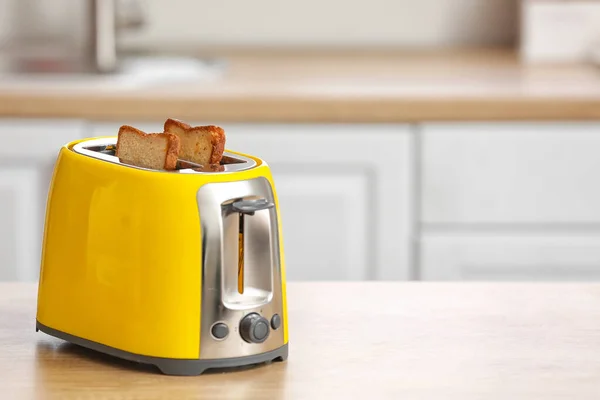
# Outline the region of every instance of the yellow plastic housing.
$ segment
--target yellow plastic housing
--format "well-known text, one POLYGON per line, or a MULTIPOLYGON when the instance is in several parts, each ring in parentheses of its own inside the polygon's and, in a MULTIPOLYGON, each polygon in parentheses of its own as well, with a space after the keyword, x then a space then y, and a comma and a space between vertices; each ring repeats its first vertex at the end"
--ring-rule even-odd
POLYGON ((282 285, 284 344, 288 342, 285 266, 278 200, 270 170, 265 161, 245 154, 230 152, 248 157, 258 162, 256 167, 245 171, 209 174, 183 174, 143 170, 116 164, 75 153, 71 147, 82 141, 74 141, 60 149, 48 195, 38 295, 37 320, 45 326, 95 342, 140 355, 181 359, 198 359, 200 346, 201 304, 202 233, 196 195, 199 188, 206 183, 243 180, 264 176, 272 186, 278 220, 282 285))

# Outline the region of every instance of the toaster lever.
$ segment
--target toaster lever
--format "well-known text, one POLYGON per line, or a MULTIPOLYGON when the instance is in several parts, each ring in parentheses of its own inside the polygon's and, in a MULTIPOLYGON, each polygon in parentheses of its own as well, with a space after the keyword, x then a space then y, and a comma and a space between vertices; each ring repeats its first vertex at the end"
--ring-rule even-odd
POLYGON ((232 206, 233 211, 243 214, 253 215, 257 211, 272 208, 274 207, 274 203, 268 201, 267 199, 262 198, 260 199, 240 200, 233 203, 232 206))

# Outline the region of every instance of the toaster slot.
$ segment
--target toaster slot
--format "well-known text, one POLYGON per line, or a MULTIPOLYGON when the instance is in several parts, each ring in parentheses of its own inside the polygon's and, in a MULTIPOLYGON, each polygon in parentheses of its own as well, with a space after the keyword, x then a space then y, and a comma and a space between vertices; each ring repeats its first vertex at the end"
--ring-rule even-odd
POLYGON ((234 306, 255 306, 269 302, 272 295, 273 283, 272 273, 274 261, 272 249, 272 230, 271 221, 274 211, 273 204, 263 199, 243 199, 223 205, 223 272, 222 270, 224 303, 234 306))
POLYGON ((243 294, 244 292, 244 269, 245 251, 244 251, 246 244, 245 239, 245 223, 246 215, 253 216, 255 212, 274 207, 273 203, 269 202, 265 199, 255 199, 253 200, 242 200, 232 203, 231 207, 233 211, 239 213, 238 246, 238 293, 243 294))
POLYGON ((88 156, 109 162, 143 170, 148 170, 167 173, 184 173, 193 174, 198 173, 202 174, 211 173, 217 173, 241 171, 255 167, 256 163, 253 159, 228 152, 224 152, 220 164, 223 168, 218 172, 202 165, 181 159, 177 161, 176 169, 172 171, 160 170, 154 170, 132 165, 121 161, 116 155, 116 138, 102 138, 100 139, 93 139, 78 143, 73 147, 73 151, 88 156))
POLYGON ((240 213, 238 216, 239 220, 238 239, 238 280, 237 284, 238 288, 238 293, 243 294, 244 292, 244 249, 245 245, 244 234, 244 214, 240 213))

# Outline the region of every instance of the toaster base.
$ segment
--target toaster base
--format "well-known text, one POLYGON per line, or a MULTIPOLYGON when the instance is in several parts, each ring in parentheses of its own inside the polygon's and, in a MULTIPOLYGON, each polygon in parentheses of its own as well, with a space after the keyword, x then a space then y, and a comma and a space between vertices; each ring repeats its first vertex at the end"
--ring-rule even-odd
POLYGON ((164 375, 191 376, 200 375, 210 369, 219 369, 245 366, 264 363, 274 361, 285 361, 288 357, 288 343, 272 351, 255 355, 240 357, 220 359, 209 359, 205 360, 195 359, 175 359, 147 356, 136 354, 118 349, 85 339, 48 327, 40 323, 36 319, 36 331, 41 331, 49 335, 89 349, 110 355, 119 358, 143 364, 155 365, 164 375))

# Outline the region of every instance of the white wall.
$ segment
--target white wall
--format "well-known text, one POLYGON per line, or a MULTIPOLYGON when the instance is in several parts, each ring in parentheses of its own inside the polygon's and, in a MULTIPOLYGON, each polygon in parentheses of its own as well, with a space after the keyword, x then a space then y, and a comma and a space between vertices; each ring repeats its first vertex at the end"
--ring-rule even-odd
POLYGON ((404 46, 429 46, 499 44, 510 43, 515 38, 517 23, 517 0, 304 0, 258 0, 248 1, 230 0, 208 1, 173 0, 168 2, 160 0, 145 0, 150 25, 143 32, 126 37, 126 45, 166 45, 170 43, 280 45, 342 45, 365 44, 404 46))
MULTIPOLYGON (((517 24, 517 0, 304 0, 254 0, 250 1, 230 0, 209 1, 195 0, 141 0, 147 13, 148 24, 142 31, 128 33, 121 38, 124 47, 168 47, 174 44, 180 47, 227 44, 234 45, 299 45, 303 46, 324 45, 370 45, 418 47, 457 45, 504 44, 512 42, 515 36, 517 24)), ((48 26, 63 29, 68 27, 74 31, 72 15, 81 15, 75 19, 81 21, 82 0, 0 0, 0 42, 3 32, 14 31, 19 27, 36 26, 38 31, 48 31, 40 26, 39 17, 33 18, 30 11, 22 14, 22 18, 35 19, 35 25, 30 21, 19 23, 17 18, 7 16, 6 10, 17 8, 6 4, 18 4, 45 16, 48 26), (61 23, 58 19, 62 13, 65 17, 67 22, 61 23)), ((79 38, 81 32, 72 35, 79 38)))

